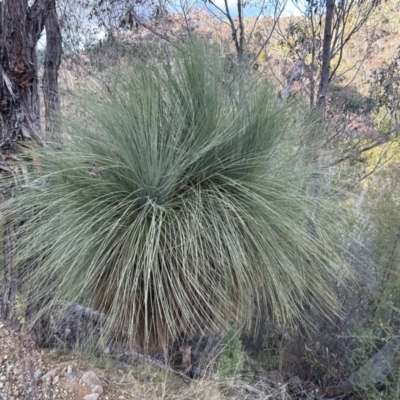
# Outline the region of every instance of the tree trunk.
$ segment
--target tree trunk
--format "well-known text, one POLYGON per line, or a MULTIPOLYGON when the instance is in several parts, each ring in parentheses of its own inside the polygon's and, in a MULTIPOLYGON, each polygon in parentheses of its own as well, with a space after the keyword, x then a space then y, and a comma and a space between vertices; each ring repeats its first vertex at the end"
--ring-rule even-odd
MULTIPOLYGON (((28 0, 2 0, 0 4, 0 185, 1 201, 10 197, 14 189, 4 177, 8 175, 14 175, 26 171, 24 165, 18 165, 18 172, 15 164, 9 169, 4 156, 6 150, 11 155, 18 149, 11 144, 18 140, 41 141, 40 126, 40 109, 38 79, 38 65, 36 53, 36 46, 45 25, 47 18, 51 15, 49 26, 54 38, 50 46, 55 48, 56 41, 61 47, 61 34, 56 28, 55 0, 36 0, 32 6, 28 7, 28 0)), ((0 215, 1 229, 3 233, 3 275, 0 284, 0 318, 9 319, 13 316, 14 295, 18 287, 19 278, 18 271, 13 271, 11 255, 12 249, 16 242, 18 225, 12 221, 8 221, 6 215, 0 215)), ((60 52, 52 52, 47 60, 55 59, 54 63, 47 62, 54 69, 48 75, 53 77, 46 86, 50 88, 48 92, 54 95, 45 107, 58 107, 57 90, 57 73, 53 71, 58 69, 60 52)))
POLYGON ((58 72, 61 60, 61 53, 62 49, 61 42, 61 32, 58 18, 56 13, 55 2, 53 1, 52 9, 47 18, 45 23, 47 43, 44 65, 43 88, 45 107, 46 133, 48 132, 53 141, 60 141, 60 118, 59 120, 60 104, 58 90, 58 72))
POLYGON ((32 6, 28 7, 28 0, 3 0, 0 4, 0 74, 0 94, 1 98, 0 109, 0 149, 6 149, 10 147, 11 142, 21 139, 27 139, 40 140, 40 107, 38 87, 38 66, 36 52, 36 46, 48 15, 55 6, 55 0, 36 0, 32 6))
POLYGON ((326 12, 325 19, 324 38, 323 42, 322 63, 321 75, 319 88, 317 98, 317 107, 323 119, 326 103, 326 98, 329 81, 330 73, 331 50, 332 36, 332 24, 335 5, 335 0, 326 0, 326 12))

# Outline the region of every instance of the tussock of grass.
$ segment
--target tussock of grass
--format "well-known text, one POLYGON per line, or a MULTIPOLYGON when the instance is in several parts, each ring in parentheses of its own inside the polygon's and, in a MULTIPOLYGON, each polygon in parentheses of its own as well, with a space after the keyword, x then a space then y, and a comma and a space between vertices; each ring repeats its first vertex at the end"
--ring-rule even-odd
POLYGON ((323 171, 315 174, 314 153, 301 144, 308 141, 317 127, 305 119, 296 105, 280 105, 273 90, 266 84, 247 77, 238 79, 218 52, 207 53, 201 44, 192 45, 191 49, 174 57, 172 69, 156 68, 138 63, 116 80, 111 92, 93 90, 84 106, 88 117, 69 125, 69 138, 62 149, 45 148, 34 151, 31 177, 18 196, 4 206, 9 222, 25 221, 19 229, 13 268, 21 272, 23 286, 34 321, 56 310, 60 316, 72 301, 103 312, 108 318, 102 324, 100 343, 108 344, 117 338, 125 346, 157 347, 170 343, 182 333, 190 336, 205 331, 224 332, 234 321, 248 326, 262 303, 266 304, 271 318, 283 323, 306 317, 308 312, 337 313, 338 305, 329 283, 347 271, 336 251, 339 215, 333 208, 334 199, 323 199, 326 180, 323 171), (307 188, 311 184, 321 186, 319 197, 311 197, 307 188), (309 221, 318 216, 311 235, 309 221))

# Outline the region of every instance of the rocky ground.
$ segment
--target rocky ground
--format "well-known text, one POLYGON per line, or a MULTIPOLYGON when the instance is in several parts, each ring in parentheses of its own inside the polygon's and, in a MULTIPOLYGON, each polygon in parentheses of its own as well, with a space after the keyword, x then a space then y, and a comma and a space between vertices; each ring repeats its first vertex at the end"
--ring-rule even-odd
POLYGON ((53 350, 39 349, 28 333, 13 329, 0 321, 0 400, 34 399, 103 400, 120 400, 132 398, 129 392, 123 388, 133 379, 132 371, 116 368, 110 373, 95 367, 70 354, 63 356, 53 350))
POLYGON ((238 389, 239 397, 222 394, 219 383, 212 380, 188 380, 183 374, 158 365, 155 360, 143 356, 139 356, 129 364, 115 360, 107 356, 99 357, 91 357, 69 350, 40 348, 29 333, 25 332, 23 328, 12 326, 0 320, 0 400, 54 400, 58 399, 75 400, 129 400, 133 399, 146 400, 221 400, 237 398, 244 399, 243 395, 246 390, 238 389))
MULTIPOLYGON (((279 371, 264 372, 257 378, 254 374, 255 385, 246 383, 240 380, 234 381, 230 379, 225 381, 213 378, 211 373, 208 379, 190 379, 181 372, 160 367, 156 361, 143 356, 129 364, 106 357, 89 358, 70 350, 66 351, 59 349, 45 349, 38 347, 31 335, 21 327, 17 328, 0 321, 0 400, 43 400, 47 399, 86 400, 129 400, 133 399, 166 400, 198 400, 255 399, 288 400, 293 397, 289 393, 299 394, 295 398, 318 398, 318 387, 307 385, 297 377, 292 377, 285 383, 279 371)), ((252 365, 248 359, 248 369, 252 365)))

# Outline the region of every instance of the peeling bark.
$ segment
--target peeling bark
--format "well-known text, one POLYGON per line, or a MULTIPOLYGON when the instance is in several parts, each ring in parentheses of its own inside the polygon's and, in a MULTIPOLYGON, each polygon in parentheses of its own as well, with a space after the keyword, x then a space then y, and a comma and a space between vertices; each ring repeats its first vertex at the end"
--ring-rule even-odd
POLYGON ((5 0, 0 3, 0 92, 1 99, 0 106, 0 149, 10 148, 10 143, 19 139, 27 139, 40 140, 40 106, 38 88, 38 68, 36 52, 36 45, 44 28, 44 24, 49 14, 55 6, 55 0, 38 0, 29 8, 27 0, 5 0))

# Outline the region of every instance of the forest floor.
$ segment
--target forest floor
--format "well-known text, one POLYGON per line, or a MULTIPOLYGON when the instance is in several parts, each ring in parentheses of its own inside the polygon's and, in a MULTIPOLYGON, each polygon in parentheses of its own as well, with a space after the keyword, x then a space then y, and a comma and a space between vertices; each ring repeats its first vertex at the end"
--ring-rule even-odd
POLYGON ((0 322, 0 400, 35 399, 65 399, 94 400, 99 399, 120 400, 132 398, 126 394, 126 381, 127 371, 123 369, 107 370, 98 368, 84 359, 72 354, 61 355, 57 350, 40 349, 29 334, 20 330, 13 329, 0 322))
POLYGON ((300 395, 294 398, 319 398, 318 393, 324 398, 341 398, 334 396, 325 397, 317 386, 303 382, 297 377, 293 377, 285 383, 278 371, 253 370, 252 378, 247 381, 217 378, 214 373, 205 378, 190 379, 176 371, 158 365, 149 358, 144 356, 128 364, 105 356, 98 357, 86 355, 70 349, 39 348, 32 335, 22 328, 9 325, 0 321, 0 400, 54 400, 58 399, 73 400, 131 400, 135 399, 152 400, 254 400, 258 399, 269 400, 286 400, 293 399, 293 393, 300 395))
POLYGON ((207 397, 208 400, 222 399, 218 390, 214 390, 208 385, 207 390, 202 390, 199 385, 194 386, 180 377, 141 362, 134 365, 125 364, 103 357, 90 359, 86 355, 76 354, 72 351, 64 352, 54 349, 43 349, 39 348, 29 333, 15 329, 0 321, 0 400, 39 399, 96 400, 164 399, 199 399, 207 397))
POLYGON ((191 380, 162 369, 147 362, 140 361, 130 364, 119 362, 108 357, 91 357, 71 351, 62 351, 58 349, 43 349, 37 345, 30 334, 21 329, 17 329, 0 321, 0 400, 38 400, 47 399, 86 400, 107 400, 156 399, 195 400, 199 399, 216 400, 239 398, 249 398, 240 391, 236 394, 227 396, 221 392, 219 385, 211 380, 191 380))

